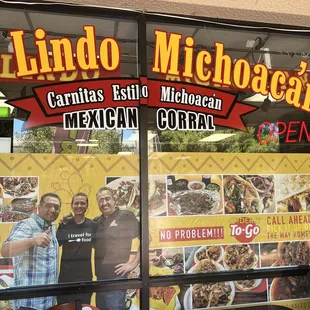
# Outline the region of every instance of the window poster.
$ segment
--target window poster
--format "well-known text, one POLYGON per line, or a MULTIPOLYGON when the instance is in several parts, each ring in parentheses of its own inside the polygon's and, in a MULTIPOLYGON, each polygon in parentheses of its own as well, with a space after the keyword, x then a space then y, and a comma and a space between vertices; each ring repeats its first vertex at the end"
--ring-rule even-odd
MULTIPOLYGON (((206 157, 200 153, 174 154, 152 153, 150 158, 149 199, 150 232, 152 239, 149 256, 151 275, 175 275, 203 272, 292 266, 309 264, 310 245, 309 160, 308 155, 295 155, 213 154, 206 157)), ((0 160, 1 172, 1 242, 6 239, 13 225, 36 211, 38 196, 53 189, 62 199, 62 210, 57 222, 70 210, 71 197, 75 192, 84 191, 89 197, 89 209, 87 217, 94 218, 100 214, 96 201, 96 192, 102 185, 112 188, 118 207, 131 212, 140 220, 138 161, 138 155, 88 155, 82 159, 76 155, 57 155, 3 154, 0 160)), ((152 288, 150 292, 151 304, 174 309, 197 309, 227 307, 269 303, 288 305, 293 309, 299 309, 304 304, 308 305, 310 294, 306 279, 301 277, 250 280, 221 283, 174 286, 166 288, 152 288), (225 292, 225 296, 216 296, 214 292, 225 292)), ((12 261, 2 258, 0 276, 5 287, 12 285, 12 261)), ((132 309, 139 306, 139 292, 127 292, 128 303, 132 309)), ((139 240, 133 240, 132 256, 138 248, 139 240)), ((131 273, 129 277, 138 277, 139 267, 131 273)))
MULTIPOLYGON (((165 176, 166 190, 166 208, 159 214, 154 214, 153 205, 149 203, 150 227, 152 238, 150 254, 151 275, 203 273, 216 271, 254 269, 305 265, 309 265, 310 243, 309 229, 310 225, 309 183, 310 179, 308 155, 284 155, 224 154, 178 153, 161 155, 153 153, 149 161, 151 174, 150 179, 156 175, 165 176)), ((170 301, 174 305, 173 309, 240 308, 251 305, 268 303, 287 306, 292 309, 308 309, 310 293, 306 277, 230 281, 223 283, 203 283, 166 288, 165 293, 172 297, 170 301)), ((159 305, 154 288, 149 297, 154 305, 159 305)), ((160 302, 166 302, 164 297, 160 302)))
MULTIPOLYGON (((138 178, 139 157, 135 155, 87 155, 82 158, 77 154, 66 155, 56 154, 2 154, 0 160, 0 228, 1 232, 0 243, 3 244, 10 234, 12 228, 25 219, 29 218, 34 214, 38 214, 39 199, 46 193, 54 192, 61 198, 61 209, 57 218, 52 225, 58 228, 67 215, 73 212, 72 207, 72 197, 77 193, 82 193, 88 197, 88 207, 85 215, 87 219, 93 220, 102 214, 97 203, 96 194, 99 189, 106 185, 106 179, 111 175, 116 175, 121 178, 125 177, 129 180, 137 182, 138 178)), ((19 279, 13 277, 18 273, 14 273, 14 257, 0 257, 0 288, 13 287, 19 279)), ((92 232, 82 229, 68 233, 68 244, 73 246, 74 251, 87 246, 92 232)), ((122 209, 127 209, 139 222, 139 203, 136 198, 135 204, 130 205, 127 197, 118 197, 117 186, 111 186, 117 205, 122 209)), ((95 273, 95 258, 91 255, 91 269, 88 274, 76 268, 76 274, 83 274, 93 281, 97 280, 95 273)), ((139 238, 133 238, 133 242, 129 246, 129 253, 126 261, 135 255, 139 245, 139 238)), ((13 301, 1 301, 0 309, 13 310, 13 301)), ((68 272, 66 281, 73 281, 76 275, 68 272)), ((96 294, 92 294, 90 305, 96 305, 96 294)), ((60 263, 64 250, 60 245, 58 258, 60 263)), ((82 260, 79 255, 73 262, 78 265, 82 260)), ((138 187, 127 187, 126 191, 130 193, 138 187)), ((122 249, 114 245, 115 252, 119 253, 122 249)), ((125 234, 120 234, 118 239, 120 243, 125 234)), ((137 227, 137 237, 140 233, 137 227)))
MULTIPOLYGON (((167 153, 151 153, 149 162, 150 173, 148 185, 149 199, 150 234, 152 238, 149 255, 151 275, 176 275, 217 271, 293 266, 309 264, 310 243, 309 228, 310 215, 309 192, 309 155, 296 155, 212 154, 207 157, 200 153, 171 154, 167 153)), ((19 221, 35 213, 39 196, 53 189, 62 198, 62 208, 57 222, 69 212, 72 195, 76 192, 85 192, 90 200, 87 217, 94 218, 100 214, 96 199, 96 191, 103 186, 111 187, 118 208, 132 212, 139 221, 141 213, 138 168, 139 160, 137 155, 85 155, 83 159, 76 155, 48 154, 44 156, 32 154, 3 154, 0 160, 1 172, 1 242, 6 239, 12 227, 19 221)), ((174 286, 163 288, 152 288, 150 292, 151 304, 160 309, 194 309, 235 307, 240 308, 244 305, 269 303, 290 305, 293 310, 304 304, 308 304, 310 295, 306 279, 301 277, 250 280, 221 283, 174 286), (215 295, 220 291, 226 294, 215 295)), ((8 287, 12 284, 12 262, 8 259, 2 259, 0 277, 8 287)), ((128 291, 127 302, 131 309, 139 307, 139 291, 128 291)), ((132 244, 131 255, 138 249, 139 242, 136 238, 132 244)), ((133 278, 139 276, 139 266, 128 276, 133 278)))

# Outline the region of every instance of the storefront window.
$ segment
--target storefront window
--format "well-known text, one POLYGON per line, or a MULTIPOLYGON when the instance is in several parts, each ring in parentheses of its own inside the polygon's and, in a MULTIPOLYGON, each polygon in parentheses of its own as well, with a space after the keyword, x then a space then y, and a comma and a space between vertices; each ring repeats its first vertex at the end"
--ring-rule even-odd
POLYGON ((64 10, 46 11, 11 9, 2 7, 0 11, 0 214, 1 233, 0 285, 14 292, 14 288, 22 287, 22 294, 46 284, 56 297, 21 298, 2 301, 1 310, 23 307, 45 310, 55 305, 79 300, 86 310, 127 309, 205 309, 218 307, 228 309, 261 309, 270 304, 296 309, 307 308, 310 299, 307 277, 299 273, 290 277, 282 277, 274 271, 309 264, 309 168, 308 147, 309 135, 308 38, 271 28, 239 27, 213 23, 164 23, 138 13, 118 14, 103 10, 85 12, 64 10), (253 270, 266 273, 259 279, 237 279, 243 271, 253 275, 253 270), (67 294, 58 290, 63 284, 72 290, 67 294), (229 274, 231 279, 221 280, 229 274))
MULTIPOLYGON (((0 160, 0 186, 1 252, 5 263, 0 275, 4 287, 14 287, 103 280, 114 280, 140 277, 139 269, 140 257, 139 246, 140 226, 139 161, 137 138, 139 133, 138 108, 117 108, 117 104, 105 110, 105 105, 110 96, 106 93, 107 83, 122 81, 120 87, 130 83, 129 79, 138 77, 137 43, 137 21, 117 18, 0 9, 0 73, 1 109, 9 107, 10 111, 0 122, 11 121, 11 132, 2 138, 11 140, 0 160), (132 120, 132 128, 127 126, 130 111, 132 120), (77 109, 83 111, 78 115, 72 115, 77 109), (73 113, 63 117, 63 111, 73 113)), ((85 304, 109 309, 127 304, 126 289, 111 293, 83 294, 78 293, 59 296, 43 302, 41 298, 12 301, 15 310, 22 306, 42 310, 53 306, 56 301, 60 304, 80 299, 85 304)), ((11 309, 8 302, 5 309, 11 309)))
MULTIPOLYGON (((153 139, 149 141, 149 147, 157 145, 149 155, 149 180, 156 177, 160 182, 156 182, 157 191, 148 191, 153 200, 158 197, 159 204, 149 201, 149 222, 152 241, 150 248, 150 276, 203 274, 213 272, 223 273, 233 271, 265 269, 303 265, 309 265, 308 226, 307 188, 309 167, 303 164, 308 154, 291 155, 278 153, 308 153, 308 113, 293 106, 292 97, 278 96, 277 101, 271 96, 272 78, 277 70, 284 76, 297 76, 296 69, 304 58, 301 52, 307 41, 305 37, 285 35, 272 32, 234 30, 210 26, 187 26, 172 24, 149 23, 147 27, 148 39, 148 75, 150 79, 161 79, 160 102, 150 103, 149 129, 153 134, 153 139), (268 78, 266 95, 258 94, 253 90, 255 71, 243 87, 238 86, 246 80, 245 68, 249 69, 265 67, 268 78), (240 108, 247 111, 239 124, 234 113, 240 108), (225 116, 221 114, 229 104, 228 96, 232 96, 230 110, 225 116), (159 196, 162 182, 166 190, 166 195, 159 196), (289 50, 299 55, 285 55, 281 50, 289 50), (243 59, 243 67, 238 72, 239 59, 243 59), (200 117, 203 112, 209 117, 200 117), (223 83, 213 81, 222 79, 223 83), (287 40, 294 42, 288 45, 287 40), (207 78, 208 73, 213 79, 207 78)), ((296 299, 303 298, 306 304, 309 300, 309 291, 306 277, 296 278, 288 278, 243 280, 189 285, 182 287, 166 287, 165 293, 173 295, 173 301, 178 300, 185 309, 204 309, 212 307, 249 306, 276 302, 294 309, 298 308, 296 299), (300 295, 296 297, 294 285, 300 286, 300 295)), ((157 288, 151 288, 150 302, 155 305, 157 288)), ((288 88, 286 84, 278 87, 278 91, 288 88)))

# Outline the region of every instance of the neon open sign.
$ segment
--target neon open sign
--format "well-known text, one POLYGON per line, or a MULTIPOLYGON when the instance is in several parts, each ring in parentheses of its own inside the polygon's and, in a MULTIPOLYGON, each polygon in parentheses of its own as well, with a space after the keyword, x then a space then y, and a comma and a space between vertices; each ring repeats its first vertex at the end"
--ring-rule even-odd
POLYGON ((274 123, 264 122, 260 125, 258 130, 257 137, 261 144, 266 144, 271 142, 275 142, 281 137, 285 143, 299 143, 304 140, 308 142, 310 141, 310 129, 308 124, 303 121, 291 121, 287 123, 281 121, 274 123))

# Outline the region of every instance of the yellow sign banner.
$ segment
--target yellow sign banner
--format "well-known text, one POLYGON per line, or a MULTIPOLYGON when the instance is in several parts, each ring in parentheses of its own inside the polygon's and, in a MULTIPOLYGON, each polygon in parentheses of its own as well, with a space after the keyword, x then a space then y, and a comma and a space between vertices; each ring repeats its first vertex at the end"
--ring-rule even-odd
POLYGON ((236 215, 218 216, 195 216, 194 218, 186 217, 160 218, 150 218, 150 232, 152 236, 152 247, 194 246, 205 243, 212 244, 225 244, 259 242, 271 242, 301 240, 310 240, 310 215, 291 215, 287 214, 281 215, 262 215, 240 216, 236 215))

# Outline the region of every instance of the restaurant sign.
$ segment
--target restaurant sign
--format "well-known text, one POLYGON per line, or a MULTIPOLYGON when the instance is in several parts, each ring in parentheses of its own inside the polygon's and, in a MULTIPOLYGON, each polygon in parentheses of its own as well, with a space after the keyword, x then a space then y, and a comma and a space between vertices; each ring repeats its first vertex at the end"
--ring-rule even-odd
MULTIPOLYGON (((143 105, 157 109, 157 126, 159 130, 199 130, 215 131, 215 126, 219 126, 241 130, 246 130, 242 117, 258 108, 236 101, 236 94, 219 89, 183 82, 149 79, 145 77, 135 78, 111 78, 115 72, 120 70, 121 56, 120 46, 115 38, 104 38, 97 47, 94 26, 84 26, 85 35, 77 39, 74 54, 71 40, 67 38, 47 39, 45 30, 39 27, 34 33, 34 42, 39 54, 35 56, 26 55, 24 30, 11 31, 10 34, 14 48, 14 54, 16 65, 16 78, 23 79, 38 76, 58 75, 81 71, 90 73, 104 71, 109 78, 102 78, 100 74, 94 75, 95 79, 83 79, 50 84, 34 87, 32 97, 9 100, 9 104, 28 112, 29 116, 24 129, 28 129, 48 125, 63 124, 64 130, 121 129, 138 129, 138 106, 143 105), (48 43, 52 48, 52 52, 48 53, 48 43)), ((215 55, 206 50, 200 51, 194 58, 194 39, 190 37, 185 38, 184 62, 180 73, 180 43, 183 35, 174 33, 169 35, 164 31, 156 30, 154 59, 151 70, 158 74, 167 74, 191 79, 194 75, 202 82, 212 81, 213 84, 234 85, 241 90, 250 86, 254 92, 265 95, 269 92, 274 99, 285 97, 287 103, 308 112, 310 111, 310 92, 308 84, 304 85, 299 78, 292 76, 288 78, 282 71, 274 71, 270 78, 268 70, 263 64, 257 64, 252 68, 246 59, 239 59, 233 63, 229 56, 224 54, 224 47, 222 43, 215 43, 215 55), (300 101, 302 90, 306 87, 304 102, 300 101), (284 90, 280 87, 285 84, 289 86, 284 90), (208 68, 213 63, 213 67, 208 68)), ((298 76, 305 74, 307 69, 307 62, 301 61, 298 76)))
POLYGON ((157 109, 157 125, 159 130, 214 130, 216 125, 245 130, 245 126, 242 120, 241 116, 257 109, 248 105, 236 102, 236 96, 229 93, 196 85, 148 79, 144 78, 136 79, 128 79, 98 79, 33 87, 34 97, 9 100, 9 104, 22 109, 30 113, 28 120, 25 125, 25 129, 54 124, 63 124, 64 129, 68 130, 105 129, 138 129, 138 106, 144 104, 157 109))

